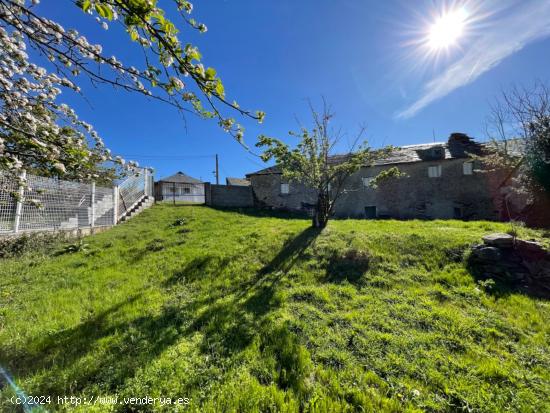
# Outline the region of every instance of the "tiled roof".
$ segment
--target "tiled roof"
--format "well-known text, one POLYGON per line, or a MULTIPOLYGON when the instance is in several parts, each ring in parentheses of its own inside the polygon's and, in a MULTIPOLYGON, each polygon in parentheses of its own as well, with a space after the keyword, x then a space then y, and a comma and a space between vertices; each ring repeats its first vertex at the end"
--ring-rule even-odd
POLYGON ((196 183, 203 183, 203 182, 195 178, 191 177, 180 171, 173 175, 168 177, 162 178, 159 182, 181 183, 195 184, 196 183))
MULTIPOLYGON (((466 158, 471 154, 482 154, 484 150, 494 147, 494 143, 478 143, 464 134, 452 134, 447 142, 439 142, 402 146, 391 153, 388 157, 376 161, 373 165, 385 165, 430 161, 466 158)), ((280 174, 281 173, 277 165, 275 165, 246 175, 247 177, 253 175, 280 174)), ((330 160, 336 163, 350 155, 331 155, 330 160)), ((520 146, 514 139, 513 141, 516 149, 520 146)))

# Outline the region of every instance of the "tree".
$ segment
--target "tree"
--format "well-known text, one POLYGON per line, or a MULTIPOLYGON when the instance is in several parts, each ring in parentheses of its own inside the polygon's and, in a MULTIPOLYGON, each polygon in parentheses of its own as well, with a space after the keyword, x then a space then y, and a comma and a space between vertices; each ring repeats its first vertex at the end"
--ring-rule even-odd
MULTIPOLYGON (((344 155, 332 155, 333 151, 343 136, 341 132, 330 127, 330 122, 334 115, 324 102, 322 113, 318 113, 310 104, 310 108, 313 120, 313 128, 309 130, 302 126, 300 132, 290 132, 291 136, 297 137, 300 141, 294 149, 276 138, 261 135, 256 146, 266 148, 261 156, 264 161, 275 160, 285 179, 301 183, 315 192, 316 202, 313 207, 312 227, 325 228, 333 212, 337 201, 344 194, 350 191, 346 186, 347 179, 362 167, 373 165, 376 161, 386 157, 395 149, 390 146, 375 150, 369 147, 366 141, 361 141, 366 128, 361 128, 348 153, 344 155)), ((402 175, 398 169, 394 167, 381 172, 370 184, 375 187, 381 180, 402 175)))
POLYGON ((495 151, 485 161, 496 169, 506 168, 515 172, 518 188, 527 190, 534 196, 541 192, 550 193, 550 90, 548 86, 538 81, 531 89, 515 87, 502 93, 501 97, 492 106, 491 114, 488 123, 488 135, 494 142, 495 151))
MULTIPOLYGON (((17 130, 9 130, 8 138, 4 140, 0 149, 9 154, 14 154, 19 158, 23 159, 22 165, 27 172, 41 176, 52 177, 62 175, 64 179, 86 181, 93 181, 100 185, 111 185, 116 178, 123 175, 126 171, 115 163, 107 166, 109 151, 98 145, 91 146, 85 141, 80 141, 76 130, 69 126, 63 126, 53 131, 48 132, 43 124, 42 136, 47 134, 50 143, 49 147, 45 147, 37 140, 31 139, 19 130, 24 130, 25 125, 20 125, 17 130), (75 145, 75 141, 80 143, 75 145)), ((38 117, 42 116, 41 112, 48 109, 36 106, 35 110, 38 117)), ((0 157, 0 165, 10 162, 9 156, 0 157)), ((55 113, 50 112, 48 116, 55 117, 55 113)))
POLYGON ((20 170, 37 166, 82 180, 88 179, 97 172, 98 163, 112 162, 125 167, 133 168, 138 164, 113 157, 91 125, 79 119, 75 111, 57 100, 63 90, 69 89, 77 93, 83 93, 77 83, 86 77, 95 85, 108 85, 170 104, 182 112, 192 112, 206 118, 216 119, 221 127, 238 141, 243 143, 243 128, 234 118, 225 115, 223 108, 260 121, 265 117, 263 111, 251 112, 240 108, 236 102, 227 100, 223 84, 214 68, 203 66, 201 54, 196 46, 182 43, 178 35, 183 27, 206 33, 206 26, 191 17, 193 6, 188 0, 165 0, 165 4, 176 8, 181 21, 179 27, 168 19, 158 0, 76 0, 75 4, 84 12, 95 18, 104 30, 108 30, 110 22, 117 21, 123 25, 130 39, 143 49, 143 67, 138 68, 124 64, 114 56, 106 56, 101 45, 91 43, 75 29, 66 30, 59 23, 40 15, 36 9, 39 0, 0 0, 0 167, 17 176, 20 170), (26 51, 30 47, 38 55, 48 60, 49 70, 31 61, 26 51))

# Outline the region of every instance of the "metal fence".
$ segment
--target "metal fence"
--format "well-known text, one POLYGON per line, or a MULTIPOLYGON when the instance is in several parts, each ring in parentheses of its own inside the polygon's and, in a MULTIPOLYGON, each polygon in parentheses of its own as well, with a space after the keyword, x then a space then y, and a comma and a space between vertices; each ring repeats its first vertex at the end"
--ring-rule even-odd
POLYGON ((138 203, 146 197, 152 195, 152 176, 147 169, 140 169, 134 174, 125 179, 119 186, 109 188, 96 186, 94 183, 88 184, 24 174, 28 185, 20 187, 16 181, 0 171, 0 235, 12 234, 21 232, 67 230, 108 226, 114 225, 138 203))
POLYGON ((122 218, 126 212, 131 211, 134 206, 146 195, 151 195, 152 185, 151 187, 148 171, 147 169, 140 169, 129 177, 118 186, 118 216, 122 218))
POLYGON ((205 204, 205 183, 184 183, 176 182, 162 181, 155 184, 155 200, 161 202, 181 202, 193 204, 205 204))

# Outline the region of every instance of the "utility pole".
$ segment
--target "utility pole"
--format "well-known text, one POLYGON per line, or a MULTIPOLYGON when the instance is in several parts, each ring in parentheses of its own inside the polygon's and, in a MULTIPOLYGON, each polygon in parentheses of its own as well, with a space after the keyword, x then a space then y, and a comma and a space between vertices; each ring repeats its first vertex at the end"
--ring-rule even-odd
POLYGON ((218 154, 216 154, 215 157, 215 171, 216 181, 216 185, 219 185, 219 167, 218 154))

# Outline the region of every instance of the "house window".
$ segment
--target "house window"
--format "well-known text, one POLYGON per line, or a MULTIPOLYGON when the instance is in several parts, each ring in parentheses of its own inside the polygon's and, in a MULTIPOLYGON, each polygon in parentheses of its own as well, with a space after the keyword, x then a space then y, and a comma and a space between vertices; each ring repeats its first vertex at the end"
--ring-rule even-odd
POLYGON ((281 194, 289 194, 289 184, 287 183, 281 183, 280 190, 281 194))
POLYGON ((366 206, 365 209, 365 217, 368 219, 373 219, 377 218, 377 210, 376 206, 366 206))
POLYGON ((185 187, 184 186, 183 191, 185 194, 190 194, 191 191, 189 187, 185 187))
POLYGON ((363 177, 362 180, 364 186, 369 188, 371 184, 371 183, 374 179, 374 177, 363 177))
POLYGON ((428 176, 431 178, 437 178, 441 177, 441 165, 438 165, 434 166, 430 166, 428 169, 428 176))
POLYGON ((463 165, 463 174, 466 175, 472 175, 473 173, 473 162, 464 162, 463 165))

